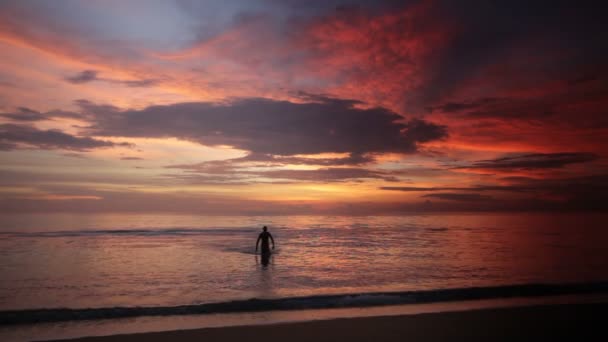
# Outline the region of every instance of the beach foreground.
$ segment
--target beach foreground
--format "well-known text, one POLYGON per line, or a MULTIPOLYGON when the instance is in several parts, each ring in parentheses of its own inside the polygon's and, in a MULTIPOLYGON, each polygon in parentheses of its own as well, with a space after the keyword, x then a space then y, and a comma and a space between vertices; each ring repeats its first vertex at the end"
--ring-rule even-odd
POLYGON ((367 317, 268 325, 213 328, 95 337, 80 338, 72 341, 164 341, 168 340, 191 341, 287 341, 291 342, 306 341, 405 341, 428 341, 451 340, 484 341, 533 339, 544 340, 566 336, 580 338, 591 335, 600 340, 607 338, 608 334, 603 324, 608 323, 606 312, 608 302, 595 304, 570 304, 507 308, 397 316, 367 317))

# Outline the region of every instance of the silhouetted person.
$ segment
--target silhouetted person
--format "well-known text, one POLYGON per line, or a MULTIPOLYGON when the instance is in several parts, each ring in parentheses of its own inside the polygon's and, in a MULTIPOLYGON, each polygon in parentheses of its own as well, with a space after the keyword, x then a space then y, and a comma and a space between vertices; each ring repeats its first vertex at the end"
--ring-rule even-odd
POLYGON ((271 234, 267 231, 267 227, 265 225, 263 228, 263 232, 260 233, 256 242, 256 253, 258 250, 258 248, 260 241, 262 242, 261 247, 262 259, 264 262, 264 258, 268 259, 270 255, 271 251, 269 245, 269 239, 272 243, 272 249, 274 249, 275 245, 274 239, 273 238, 271 234))

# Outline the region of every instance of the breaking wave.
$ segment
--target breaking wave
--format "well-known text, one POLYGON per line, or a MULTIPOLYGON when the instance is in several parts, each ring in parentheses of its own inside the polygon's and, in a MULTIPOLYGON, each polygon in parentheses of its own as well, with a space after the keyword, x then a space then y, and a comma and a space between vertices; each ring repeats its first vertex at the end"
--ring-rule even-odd
POLYGON ((519 285, 416 291, 348 294, 264 299, 253 298, 253 299, 189 305, 148 307, 112 307, 79 309, 61 308, 0 311, 0 325, 29 324, 35 323, 106 319, 146 316, 194 315, 203 314, 253 312, 280 310, 293 310, 358 307, 472 300, 506 298, 517 297, 532 297, 556 295, 591 294, 608 293, 608 281, 598 283, 562 284, 533 284, 519 285))

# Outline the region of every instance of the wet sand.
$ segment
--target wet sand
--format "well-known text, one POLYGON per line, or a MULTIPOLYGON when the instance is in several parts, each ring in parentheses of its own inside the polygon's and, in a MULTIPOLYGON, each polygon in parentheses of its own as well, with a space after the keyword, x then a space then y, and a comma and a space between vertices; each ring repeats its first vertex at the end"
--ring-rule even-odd
POLYGON ((457 312, 434 313, 414 315, 352 318, 268 325, 209 328, 160 332, 80 338, 72 341, 194 341, 281 341, 288 342, 311 341, 315 342, 328 341, 443 341, 452 340, 491 341, 537 340, 541 341, 566 337, 583 341, 590 333, 594 340, 608 340, 608 334, 605 326, 608 321, 606 313, 608 303, 596 304, 570 304, 491 309, 457 312))

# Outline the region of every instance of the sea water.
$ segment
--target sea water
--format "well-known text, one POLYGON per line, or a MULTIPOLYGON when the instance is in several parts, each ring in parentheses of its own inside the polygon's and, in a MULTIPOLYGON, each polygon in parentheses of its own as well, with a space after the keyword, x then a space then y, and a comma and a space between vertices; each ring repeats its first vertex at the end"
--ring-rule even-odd
POLYGON ((545 214, 541 213, 460 213, 393 216, 356 217, 338 216, 241 216, 227 217, 141 214, 58 214, 4 215, 0 219, 0 311, 67 308, 72 309, 94 308, 167 307, 227 302, 251 299, 274 299, 331 295, 423 291, 525 284, 564 284, 608 281, 608 215, 596 213, 545 214), (267 225, 276 242, 274 253, 266 266, 255 252, 255 244, 262 227, 267 225))

